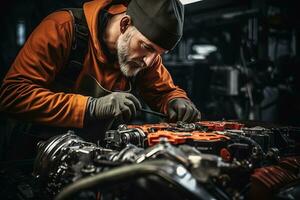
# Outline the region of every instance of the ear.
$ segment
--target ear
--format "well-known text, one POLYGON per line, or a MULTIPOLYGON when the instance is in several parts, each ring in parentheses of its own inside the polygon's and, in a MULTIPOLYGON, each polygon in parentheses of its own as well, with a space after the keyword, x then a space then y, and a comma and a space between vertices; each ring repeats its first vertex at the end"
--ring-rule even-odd
POLYGON ((130 16, 126 15, 125 16, 124 15, 120 21, 120 30, 122 34, 124 33, 131 24, 131 20, 130 16))

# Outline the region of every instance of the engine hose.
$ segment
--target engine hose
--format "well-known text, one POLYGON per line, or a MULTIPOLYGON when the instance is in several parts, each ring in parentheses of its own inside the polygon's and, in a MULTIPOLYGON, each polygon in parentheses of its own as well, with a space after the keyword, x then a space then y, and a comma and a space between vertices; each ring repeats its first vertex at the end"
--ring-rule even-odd
POLYGON ((62 200, 71 199, 73 195, 77 193, 82 190, 92 188, 96 186, 100 188, 101 187, 107 187, 107 186, 142 177, 144 177, 147 175, 154 175, 160 178, 164 181, 175 186, 180 190, 188 195, 193 199, 199 199, 199 192, 204 199, 213 199, 211 195, 207 193, 207 191, 202 188, 195 194, 186 188, 185 188, 179 183, 175 180, 163 170, 160 170, 165 166, 176 165, 175 163, 167 160, 155 160, 153 161, 147 161, 143 163, 137 164, 128 165, 112 169, 108 171, 97 174, 96 175, 83 178, 73 183, 66 187, 56 196, 55 200, 62 200))

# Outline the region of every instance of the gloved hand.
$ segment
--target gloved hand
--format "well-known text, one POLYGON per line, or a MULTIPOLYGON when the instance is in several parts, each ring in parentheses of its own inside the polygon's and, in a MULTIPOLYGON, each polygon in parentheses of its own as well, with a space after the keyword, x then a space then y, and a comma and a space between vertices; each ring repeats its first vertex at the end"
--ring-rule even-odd
POLYGON ((90 98, 88 104, 88 112, 89 112, 92 119, 100 119, 121 118, 125 122, 127 122, 136 115, 136 111, 140 109, 141 109, 141 105, 138 99, 133 95, 129 93, 119 92, 114 92, 106 96, 98 98, 90 98))
POLYGON ((181 98, 174 98, 176 99, 172 99, 168 104, 167 112, 169 117, 169 121, 172 122, 181 121, 190 123, 191 122, 199 121, 201 118, 201 114, 200 112, 191 101, 181 98))

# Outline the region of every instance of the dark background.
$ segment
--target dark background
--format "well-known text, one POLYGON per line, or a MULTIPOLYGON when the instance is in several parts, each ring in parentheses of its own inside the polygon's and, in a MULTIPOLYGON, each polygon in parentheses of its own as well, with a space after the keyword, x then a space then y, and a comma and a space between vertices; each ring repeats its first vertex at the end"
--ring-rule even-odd
MULTIPOLYGON (((298 126, 300 121, 299 67, 299 24, 296 1, 272 0, 204 0, 193 4, 186 5, 184 37, 174 51, 164 56, 164 63, 173 76, 174 82, 187 91, 189 96, 201 111, 205 120, 252 120, 275 123, 277 124, 298 126)), ((61 8, 72 7, 80 7, 84 1, 76 0, 11 0, 1 4, 0 21, 0 79, 2 80, 22 45, 31 32, 46 15, 61 8)), ((1 133, 6 130, 5 115, 1 115, 0 128, 1 133)), ((0 145, 8 138, 0 139, 0 145)))

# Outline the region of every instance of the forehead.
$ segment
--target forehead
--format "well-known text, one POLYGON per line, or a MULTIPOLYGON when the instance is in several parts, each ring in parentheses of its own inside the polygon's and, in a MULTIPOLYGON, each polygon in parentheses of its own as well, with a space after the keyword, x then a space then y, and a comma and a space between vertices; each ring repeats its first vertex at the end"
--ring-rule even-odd
POLYGON ((160 54, 162 54, 168 52, 168 50, 164 49, 161 47, 157 45, 144 36, 140 31, 137 30, 139 29, 134 29, 136 30, 135 33, 136 38, 141 41, 150 46, 156 51, 160 54))

